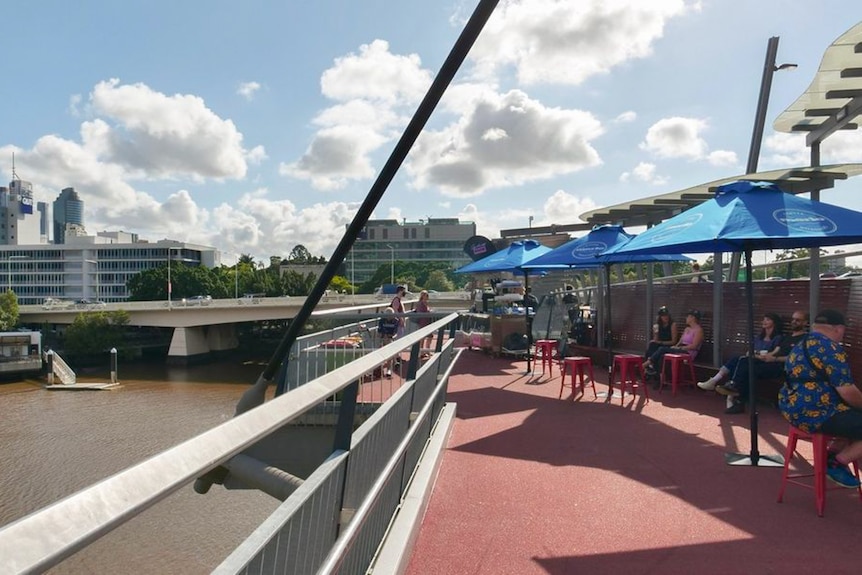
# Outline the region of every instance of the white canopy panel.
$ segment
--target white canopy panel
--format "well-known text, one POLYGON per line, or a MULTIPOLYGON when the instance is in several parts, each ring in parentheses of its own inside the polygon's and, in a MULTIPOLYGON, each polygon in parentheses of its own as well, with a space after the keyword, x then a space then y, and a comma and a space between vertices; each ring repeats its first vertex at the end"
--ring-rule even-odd
POLYGON ((847 124, 858 114, 862 98, 862 21, 843 34, 826 49, 818 71, 806 92, 777 117, 773 125, 776 131, 785 132, 812 132, 827 129, 829 123, 842 123, 837 129, 855 129, 855 125, 847 124))

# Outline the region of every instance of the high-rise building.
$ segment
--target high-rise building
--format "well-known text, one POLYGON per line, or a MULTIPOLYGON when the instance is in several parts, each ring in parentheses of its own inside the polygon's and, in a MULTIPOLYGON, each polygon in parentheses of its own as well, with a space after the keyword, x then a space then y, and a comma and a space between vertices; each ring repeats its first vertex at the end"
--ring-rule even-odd
POLYGON ((32 184, 14 177, 7 188, 0 188, 0 244, 9 245, 36 244, 40 243, 40 230, 39 219, 34 213, 34 202, 32 184))
POLYGON ((74 188, 70 187, 62 190, 58 197, 53 203, 54 235, 53 240, 55 244, 60 244, 65 243, 65 235, 67 229, 71 229, 76 230, 76 235, 80 235, 79 231, 83 229, 84 225, 83 213, 84 211, 84 203, 80 198, 74 188))

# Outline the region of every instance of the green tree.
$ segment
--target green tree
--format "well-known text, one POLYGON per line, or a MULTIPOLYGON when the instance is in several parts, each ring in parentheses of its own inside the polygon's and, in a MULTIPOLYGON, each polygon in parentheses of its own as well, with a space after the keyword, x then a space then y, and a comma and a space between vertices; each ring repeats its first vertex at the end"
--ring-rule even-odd
POLYGON ((18 325, 19 317, 19 306, 16 294, 12 290, 8 290, 0 296, 0 331, 10 331, 18 325))
POLYGON ((433 289, 439 291, 454 291, 455 285, 446 275, 442 270, 432 270, 429 274, 424 286, 425 289, 433 289))
POLYGON ((288 261, 292 263, 315 263, 311 260, 315 259, 304 245, 298 243, 291 251, 288 257, 288 261))
POLYGON ((330 289, 339 292, 351 293, 351 285, 349 281, 345 277, 336 275, 331 281, 328 287, 330 289))
POLYGON ((124 327, 129 321, 129 313, 123 310, 107 312, 103 311, 82 313, 77 316, 72 324, 68 326, 65 332, 64 351, 71 356, 90 356, 109 351, 113 347, 119 348, 122 344, 124 327))

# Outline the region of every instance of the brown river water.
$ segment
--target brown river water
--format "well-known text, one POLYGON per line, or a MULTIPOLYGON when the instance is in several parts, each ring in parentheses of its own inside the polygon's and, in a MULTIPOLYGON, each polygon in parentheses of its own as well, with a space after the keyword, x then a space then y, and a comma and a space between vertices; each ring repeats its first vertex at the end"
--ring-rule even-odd
MULTIPOLYGON (((0 525, 7 524, 230 419, 241 394, 257 379, 265 364, 258 362, 235 360, 190 367, 168 367, 157 360, 149 365, 118 366, 120 388, 101 391, 50 391, 43 388, 44 381, 34 380, 0 384, 0 525)), ((277 507, 279 501, 256 491, 227 491, 216 484, 207 495, 196 494, 190 484, 48 572, 61 574, 82 573, 186 574, 209 573, 277 507)), ((109 382, 108 366, 104 371, 78 375, 78 382, 109 382)), ((15 550, 0 549, 0 572, 3 572, 3 555, 15 550)))

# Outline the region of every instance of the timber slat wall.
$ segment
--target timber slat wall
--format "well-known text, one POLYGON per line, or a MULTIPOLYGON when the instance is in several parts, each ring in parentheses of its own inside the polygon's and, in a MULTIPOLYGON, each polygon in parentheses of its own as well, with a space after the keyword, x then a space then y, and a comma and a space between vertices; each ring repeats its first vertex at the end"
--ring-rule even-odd
MULTIPOLYGON (((653 289, 654 309, 646 310, 646 285, 613 286, 611 298, 613 346, 615 350, 646 350, 649 326, 655 321, 655 312, 662 305, 667 306, 674 320, 682 327, 688 310, 697 309, 701 310, 705 340, 697 359, 698 364, 713 364, 713 325, 719 320, 723 328, 722 357, 719 363, 733 356, 745 353, 747 346, 745 333, 747 317, 747 305, 744 282, 724 283, 723 306, 723 317, 714 319, 712 307, 713 285, 708 283, 654 284, 653 289)), ((858 380, 862 377, 862 288, 862 278, 853 278, 820 280, 820 309, 833 308, 844 312, 848 322, 844 345, 849 354, 852 372, 858 380)), ((753 283, 755 327, 759 332, 763 312, 774 312, 783 317, 787 329, 792 311, 808 309, 810 282, 803 280, 762 281, 753 283)))

